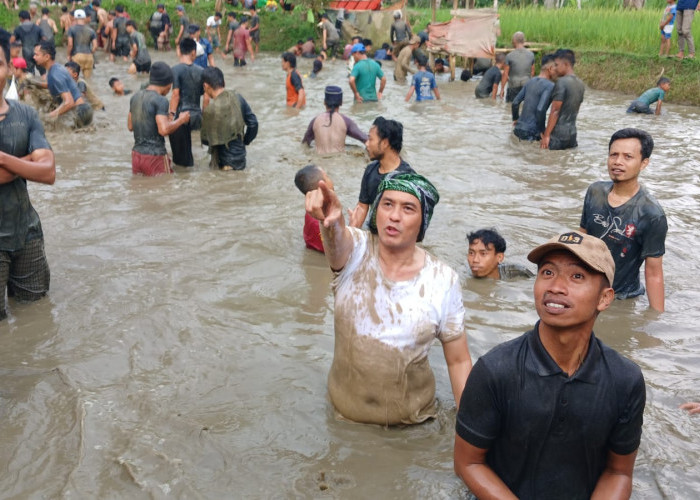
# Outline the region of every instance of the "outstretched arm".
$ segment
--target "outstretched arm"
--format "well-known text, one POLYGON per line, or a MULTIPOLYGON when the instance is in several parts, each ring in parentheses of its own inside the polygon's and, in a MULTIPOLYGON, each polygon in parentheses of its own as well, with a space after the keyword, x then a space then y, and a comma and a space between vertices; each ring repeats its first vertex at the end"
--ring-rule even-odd
POLYGON ((321 222, 320 227, 324 245, 325 254, 332 271, 339 271, 344 268, 350 256, 353 246, 353 241, 349 230, 346 226, 342 210, 342 205, 334 191, 328 187, 324 181, 319 181, 318 189, 306 193, 306 210, 308 214, 321 222))
POLYGON ((700 414, 700 403, 696 402, 689 402, 681 405, 680 408, 688 411, 690 415, 695 414, 700 414))

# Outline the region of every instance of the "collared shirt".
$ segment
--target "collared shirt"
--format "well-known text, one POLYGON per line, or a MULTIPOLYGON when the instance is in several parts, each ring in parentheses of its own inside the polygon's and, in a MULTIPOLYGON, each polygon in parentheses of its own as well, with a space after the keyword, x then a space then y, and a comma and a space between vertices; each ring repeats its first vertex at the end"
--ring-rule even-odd
POLYGON ((553 360, 540 341, 538 323, 534 329, 515 339, 499 345, 478 360, 471 371, 460 403, 456 427, 457 435, 474 446, 487 450, 486 462, 515 495, 522 499, 589 499, 606 465, 608 450, 624 456, 633 452, 639 447, 645 402, 645 383, 639 367, 602 343, 591 333, 588 351, 582 365, 572 376, 568 376, 553 360))

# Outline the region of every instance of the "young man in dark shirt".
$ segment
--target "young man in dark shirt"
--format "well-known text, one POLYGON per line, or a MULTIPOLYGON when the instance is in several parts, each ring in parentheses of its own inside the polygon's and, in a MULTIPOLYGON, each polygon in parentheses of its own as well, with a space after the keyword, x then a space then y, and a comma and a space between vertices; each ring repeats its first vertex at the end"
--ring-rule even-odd
POLYGON ((615 280, 612 285, 617 298, 622 299, 643 295, 646 288, 640 283, 639 270, 643 262, 645 267, 645 283, 650 307, 658 311, 664 311, 664 295, 663 258, 667 225, 665 213, 657 201, 639 183, 638 176, 648 164, 653 148, 653 138, 643 130, 629 128, 617 131, 609 141, 608 170, 611 181, 594 182, 587 190, 580 223, 581 230, 600 238, 608 245, 616 264, 615 280))
POLYGON ((0 299, 0 320, 6 318, 5 293, 19 301, 34 301, 44 296, 49 290, 50 274, 44 250, 44 239, 40 220, 29 199, 27 181, 53 184, 55 180, 55 166, 54 155, 46 138, 37 113, 34 109, 17 101, 4 100, 4 90, 10 70, 10 45, 8 33, 0 33, 0 205, 2 209, 0 220, 0 288, 2 292, 0 299))
POLYGON ((301 77, 296 69, 296 56, 289 52, 282 53, 282 70, 286 72, 287 76, 285 81, 286 91, 286 102, 287 106, 293 107, 299 109, 305 106, 306 100, 306 96, 301 77))
POLYGON ((164 137, 172 133, 189 120, 190 116, 188 111, 183 111, 176 120, 171 120, 168 111, 168 100, 164 97, 170 90, 173 80, 173 73, 166 63, 158 61, 151 66, 148 86, 134 94, 131 98, 127 124, 129 130, 133 132, 135 141, 132 151, 132 173, 154 176, 166 173, 172 173, 171 163, 166 151, 164 137))
POLYGON ((530 252, 528 259, 539 266, 534 287, 535 308, 540 319, 533 329, 522 336, 497 346, 479 359, 472 369, 461 397, 456 423, 455 470, 476 497, 484 499, 558 500, 563 499, 629 499, 637 450, 640 443, 646 392, 644 380, 639 367, 602 343, 592 331, 599 313, 608 308, 614 299, 614 292, 610 285, 615 275, 615 264, 606 245, 598 238, 578 232, 570 232, 555 237, 530 252))
POLYGON ((402 147, 403 125, 395 120, 388 120, 380 116, 376 118, 369 132, 366 146, 369 156, 372 161, 366 168, 362 178, 359 199, 355 208, 350 211, 349 226, 361 228, 367 216, 370 205, 376 197, 378 186, 388 173, 395 171, 415 173, 408 163, 401 158, 400 154, 402 147))
POLYGON ((560 150, 577 147, 577 136, 576 121, 579 109, 584 97, 585 85, 574 73, 575 56, 573 50, 561 49, 555 53, 555 71, 558 77, 551 95, 552 103, 548 122, 540 143, 541 149, 560 150))
POLYGON ((513 132, 519 139, 529 141, 539 141, 546 125, 546 114, 549 107, 551 93, 554 87, 552 75, 554 64, 554 57, 548 54, 542 57, 540 75, 529 80, 516 96, 512 103, 513 132), (521 102, 523 104, 522 115, 520 111, 521 102))
POLYGON ((172 151, 174 164, 189 167, 195 165, 192 153, 192 146, 191 131, 201 129, 201 100, 203 92, 202 68, 194 63, 196 55, 196 41, 191 38, 183 38, 179 45, 179 64, 172 67, 173 77, 173 87, 169 107, 169 116, 174 120, 184 111, 188 111, 190 115, 190 120, 168 136, 172 151))
POLYGON ((495 60, 495 65, 488 69, 475 89, 475 94, 476 98, 486 98, 491 97, 495 100, 498 94, 498 90, 502 77, 502 71, 505 65, 505 55, 501 53, 497 53, 495 60))
POLYGON ((20 25, 15 28, 11 41, 13 42, 17 40, 21 41, 22 45, 22 55, 27 63, 27 72, 33 75, 36 65, 33 56, 34 47, 41 41, 42 37, 41 29, 31 21, 31 17, 28 11, 22 9, 19 14, 20 25))

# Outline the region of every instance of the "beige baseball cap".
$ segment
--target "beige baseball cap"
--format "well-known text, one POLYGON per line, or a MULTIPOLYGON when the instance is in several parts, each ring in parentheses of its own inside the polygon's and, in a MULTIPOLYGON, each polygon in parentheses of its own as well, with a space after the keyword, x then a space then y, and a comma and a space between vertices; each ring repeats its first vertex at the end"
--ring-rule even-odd
POLYGON ((615 264, 611 254, 606 244, 600 239, 596 237, 576 231, 572 231, 558 235, 532 250, 527 257, 529 261, 538 264, 542 258, 548 253, 557 250, 563 250, 571 252, 587 265, 594 270, 603 273, 607 278, 611 286, 614 281, 615 269, 615 264))

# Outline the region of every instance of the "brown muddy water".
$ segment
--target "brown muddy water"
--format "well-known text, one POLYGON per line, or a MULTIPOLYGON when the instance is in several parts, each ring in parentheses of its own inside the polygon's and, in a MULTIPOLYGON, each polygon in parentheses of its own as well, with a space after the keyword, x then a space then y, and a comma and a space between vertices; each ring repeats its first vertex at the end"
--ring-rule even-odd
MULTIPOLYGON (((206 150, 195 146, 196 168, 157 178, 132 177, 130 167, 131 136, 125 125, 129 98, 109 96, 107 80, 117 74, 134 90, 144 79, 127 76, 124 63, 99 62, 92 84, 108 109, 97 113, 94 131, 48 133, 56 154, 57 180, 54 186, 30 185, 31 198, 42 219, 52 276, 50 296, 34 305, 10 304, 10 318, 0 325, 0 498, 384 498, 447 499, 467 497, 452 468, 455 410, 441 349, 436 345, 430 357, 437 380, 439 417, 421 426, 389 429, 337 421, 326 396, 326 380, 333 354, 333 303, 325 257, 303 247, 303 197, 292 184, 295 170, 314 160, 328 170, 345 205, 354 206, 367 157, 356 141, 346 155, 321 159, 299 143, 310 119, 322 110, 324 85, 342 84, 347 104, 341 109, 366 129, 379 114, 404 122, 404 158, 436 184, 442 195, 424 245, 463 276, 467 331, 473 358, 531 328, 537 318, 533 306, 532 281, 502 282, 470 280, 466 268, 466 232, 485 226, 496 226, 508 240, 507 261, 525 264, 527 251, 559 232, 578 226, 584 191, 591 182, 604 178, 608 137, 618 128, 635 125, 651 132, 657 145, 642 180, 664 206, 670 223, 665 262, 667 313, 649 312, 646 298, 617 302, 598 319, 596 334, 643 367, 648 393, 643 439, 636 464, 633 499, 687 499, 700 497, 700 416, 686 416, 677 405, 700 397, 700 267, 695 253, 700 246, 700 109, 666 105, 664 116, 628 116, 624 111, 633 96, 588 91, 579 118, 579 148, 563 152, 545 152, 510 137, 510 109, 500 102, 474 100, 474 82, 440 82, 443 101, 420 105, 403 103, 406 88, 389 81, 383 103, 352 106, 343 62, 329 63, 316 80, 305 79, 309 104, 301 113, 284 109, 284 76, 277 54, 266 54, 248 68, 233 70, 230 59, 224 63, 227 82, 246 97, 261 123, 258 138, 248 149, 248 169, 239 173, 209 170, 206 150)), ((310 73, 309 60, 299 63, 302 74, 310 73)))

